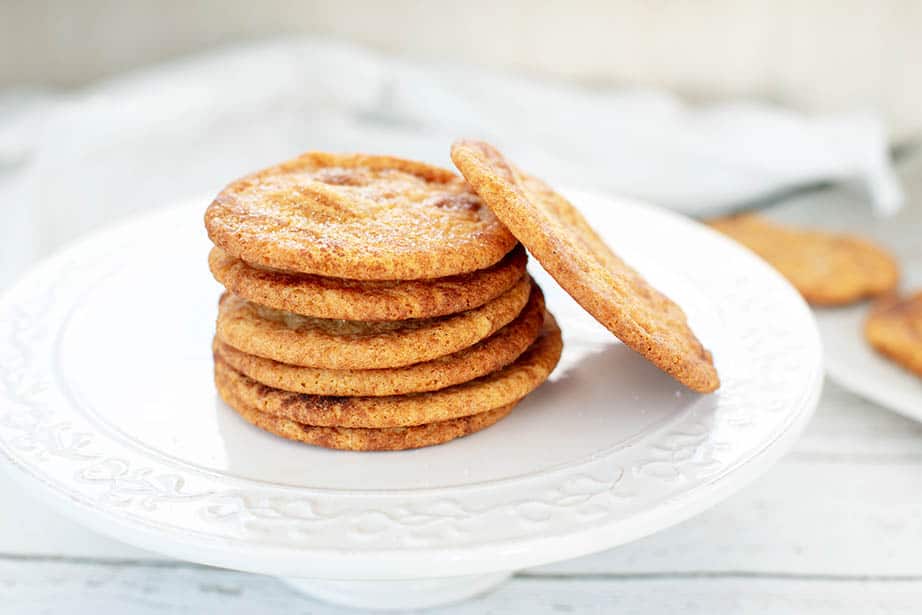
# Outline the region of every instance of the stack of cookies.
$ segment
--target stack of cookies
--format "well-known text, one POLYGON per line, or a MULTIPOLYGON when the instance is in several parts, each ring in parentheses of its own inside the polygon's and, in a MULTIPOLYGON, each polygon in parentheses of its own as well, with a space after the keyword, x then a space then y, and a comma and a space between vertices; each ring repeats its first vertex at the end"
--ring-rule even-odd
POLYGON ((214 344, 215 380, 220 397, 247 421, 277 435, 315 445, 348 450, 398 450, 438 444, 486 428, 509 414, 516 404, 546 380, 561 356, 561 334, 552 316, 546 312, 541 291, 526 272, 527 252, 464 180, 448 170, 391 157, 310 153, 232 183, 218 195, 205 214, 206 229, 215 246, 209 256, 210 271, 228 291, 221 297, 214 344))
POLYGON ((607 246, 572 204, 536 177, 522 171, 486 142, 460 141, 451 147, 451 158, 463 177, 443 169, 392 157, 311 153, 231 183, 211 204, 204 219, 211 240, 210 271, 229 291, 221 298, 214 348, 216 386, 221 397, 247 421, 284 437, 326 447, 356 450, 397 450, 438 444, 482 429, 506 416, 515 405, 547 379, 562 354, 561 334, 552 316, 546 312, 542 293, 526 272, 526 247, 561 287, 622 342, 693 391, 709 394, 721 385, 712 355, 695 336, 681 307, 657 290, 607 246))

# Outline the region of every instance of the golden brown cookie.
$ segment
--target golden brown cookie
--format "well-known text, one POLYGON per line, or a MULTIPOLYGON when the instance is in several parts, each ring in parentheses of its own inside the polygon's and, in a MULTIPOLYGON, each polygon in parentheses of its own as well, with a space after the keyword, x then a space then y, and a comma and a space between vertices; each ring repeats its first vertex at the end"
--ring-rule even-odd
POLYGON ((388 396, 437 390, 478 378, 508 365, 524 352, 536 338, 541 328, 544 315, 543 298, 536 285, 529 302, 516 319, 489 337, 470 347, 444 357, 399 368, 384 369, 338 370, 292 366, 241 352, 215 339, 213 351, 233 369, 262 384, 282 390, 316 395, 339 396, 388 396))
POLYGON ((892 296, 881 299, 873 306, 865 324, 865 334, 868 341, 877 351, 922 377, 922 290, 908 297, 902 298, 892 296))
POLYGON ((220 299, 217 325, 217 336, 219 340, 243 352, 291 365, 343 370, 400 367, 441 357, 470 346, 489 336, 513 320, 527 304, 533 285, 527 274, 515 286, 499 297, 475 309, 439 318, 399 321, 353 321, 322 319, 297 315, 260 306, 226 293, 220 299))
POLYGON ((711 355, 694 335, 681 308, 646 282, 644 278, 616 256, 572 205, 543 182, 522 172, 506 160, 501 153, 487 143, 473 141, 459 141, 452 146, 451 157, 457 167, 487 205, 566 291, 585 309, 627 345, 682 383, 695 391, 710 392, 718 388, 720 383, 711 355))
POLYGON ((809 303, 816 305, 843 305, 892 291, 898 283, 899 273, 897 265, 893 257, 877 245, 855 236, 801 229, 774 223, 756 214, 743 214, 709 221, 710 226, 749 248, 780 272, 802 295, 809 303))
POLYGON ((215 247, 209 255, 209 265, 214 277, 232 293, 255 303, 285 311, 319 318, 369 321, 432 318, 475 308, 499 296, 520 280, 526 269, 527 253, 519 244, 495 265, 472 273, 428 280, 390 281, 363 281, 298 274, 293 274, 253 267, 215 247))
POLYGON ((440 444, 474 433, 492 425, 508 415, 518 402, 514 402, 498 408, 477 414, 438 422, 414 426, 376 429, 311 426, 285 418, 266 414, 247 406, 231 407, 247 421, 266 431, 285 438, 309 444, 334 449, 358 451, 391 451, 413 449, 440 444))
POLYGON ((515 239, 463 180, 451 171, 416 162, 383 156, 311 152, 233 182, 218 195, 206 212, 205 223, 210 239, 229 254, 251 264, 291 272, 360 280, 405 280, 451 276, 491 267, 515 246, 515 239))
POLYGON ((560 331, 551 316, 547 315, 543 329, 536 341, 514 362, 502 369, 481 378, 437 391, 384 397, 337 397, 310 395, 289 392, 265 386, 245 376, 228 365, 219 356, 215 355, 215 384, 220 395, 230 406, 250 408, 271 415, 310 425, 340 427, 386 428, 425 424, 478 414, 519 400, 544 382, 558 362, 562 347, 560 331))

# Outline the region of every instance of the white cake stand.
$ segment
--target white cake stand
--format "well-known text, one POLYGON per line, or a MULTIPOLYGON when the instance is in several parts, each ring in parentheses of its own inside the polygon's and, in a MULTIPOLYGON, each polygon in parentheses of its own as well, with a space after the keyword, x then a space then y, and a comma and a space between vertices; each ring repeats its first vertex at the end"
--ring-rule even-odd
POLYGON ((94 235, 38 265, 0 301, 0 459, 27 487, 85 525, 132 544, 180 559, 284 577, 316 597, 345 605, 385 608, 425 607, 460 600, 496 585, 517 569, 606 549, 676 524, 723 499, 762 473, 791 446, 815 408, 822 382, 820 345, 812 315, 796 293, 769 267, 728 240, 684 218, 647 206, 570 192, 570 196, 618 251, 686 309, 695 330, 714 354, 724 386, 709 397, 693 394, 628 350, 587 315, 534 264, 533 268, 564 331, 566 349, 555 375, 507 419, 485 431, 442 446, 399 453, 355 453, 331 451, 288 442, 252 428, 219 401, 212 386, 210 346, 219 289, 207 272, 202 200, 144 217, 94 235))

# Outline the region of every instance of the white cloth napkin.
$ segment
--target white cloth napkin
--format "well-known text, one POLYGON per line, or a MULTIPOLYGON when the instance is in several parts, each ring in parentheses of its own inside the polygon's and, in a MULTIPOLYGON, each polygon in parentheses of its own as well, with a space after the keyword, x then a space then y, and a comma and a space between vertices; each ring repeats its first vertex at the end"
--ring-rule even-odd
POLYGON ((847 180, 863 187, 871 204, 884 214, 898 210, 903 197, 889 162, 884 129, 873 115, 859 113, 811 117, 763 104, 738 103, 690 108, 666 92, 580 88, 466 67, 409 62, 329 40, 287 39, 216 52, 145 70, 63 97, 30 98, 29 108, 0 114, 0 174, 7 163, 6 182, 0 182, 4 210, 17 222, 0 232, 5 272, 89 229, 133 211, 160 206, 191 195, 213 193, 234 177, 310 149, 389 153, 448 165, 449 144, 458 136, 492 140, 522 166, 554 182, 639 198, 695 215, 708 216, 807 183, 847 180))

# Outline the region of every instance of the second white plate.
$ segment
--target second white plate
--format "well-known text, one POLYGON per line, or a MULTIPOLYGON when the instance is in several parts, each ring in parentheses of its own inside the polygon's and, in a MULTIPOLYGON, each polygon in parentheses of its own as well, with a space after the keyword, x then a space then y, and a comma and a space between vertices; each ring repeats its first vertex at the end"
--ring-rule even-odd
POLYGON ((828 375, 840 385, 856 394, 917 421, 922 421, 922 379, 876 352, 865 339, 863 331, 864 322, 869 310, 867 303, 844 308, 815 310, 825 352, 825 362, 828 375))

